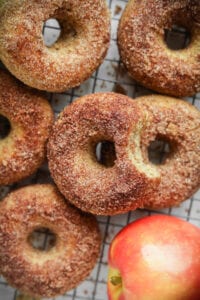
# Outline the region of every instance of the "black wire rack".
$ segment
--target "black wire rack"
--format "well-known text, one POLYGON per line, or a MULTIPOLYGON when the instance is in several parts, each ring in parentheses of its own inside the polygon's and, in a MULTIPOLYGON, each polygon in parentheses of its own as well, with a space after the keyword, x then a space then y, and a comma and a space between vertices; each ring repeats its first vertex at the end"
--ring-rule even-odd
MULTIPOLYGON (((178 207, 171 208, 158 211, 138 210, 121 215, 110 217, 97 217, 102 235, 103 241, 101 249, 101 254, 95 267, 87 279, 76 288, 62 296, 52 299, 61 300, 107 300, 107 289, 106 285, 107 279, 107 258, 109 246, 113 238, 124 226, 141 217, 154 214, 167 214, 179 217, 200 227, 200 190, 192 198, 185 201, 178 207)), ((79 87, 67 91, 61 94, 48 94, 49 100, 53 108, 56 116, 65 106, 70 105, 76 98, 86 94, 103 91, 113 91, 125 94, 133 98, 139 96, 148 94, 152 92, 137 84, 128 76, 121 63, 117 47, 117 41, 116 34, 119 20, 127 2, 126 0, 107 0, 108 4, 111 11, 112 23, 110 48, 104 62, 94 74, 85 82, 79 87)), ((4 186, 0 187, 0 194, 2 198, 10 191, 19 187, 33 183, 45 183, 51 181, 46 163, 34 175, 20 183, 10 186, 4 186)), ((187 45, 190 37, 188 32, 182 28, 175 27, 170 31, 165 31, 165 39, 169 46, 176 47, 173 49, 181 48, 187 45)), ((28 296, 27 298, 18 291, 10 287, 3 278, 0 278, 0 300, 36 300, 28 296)), ((60 32, 60 26, 56 20, 50 19, 45 24, 43 30, 44 39, 47 46, 49 46, 58 39, 60 32)), ((46 249, 53 236, 48 232, 41 230, 36 233, 36 246, 46 249)), ((166 144, 161 143, 158 145, 153 145, 152 154, 156 151, 160 154, 165 154, 166 144)), ((200 94, 185 99, 200 109, 200 94)))

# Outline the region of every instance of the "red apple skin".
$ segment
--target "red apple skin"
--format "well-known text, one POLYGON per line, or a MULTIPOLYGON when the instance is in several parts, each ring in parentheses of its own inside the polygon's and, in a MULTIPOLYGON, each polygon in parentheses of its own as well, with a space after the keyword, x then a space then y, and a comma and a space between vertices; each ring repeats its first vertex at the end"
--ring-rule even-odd
POLYGON ((119 233, 112 242, 109 251, 108 300, 200 300, 200 229, 189 223, 180 219, 174 217, 162 215, 156 215, 140 219, 130 224, 123 229, 119 233), (113 285, 112 280, 120 277, 121 275, 122 283, 113 285))

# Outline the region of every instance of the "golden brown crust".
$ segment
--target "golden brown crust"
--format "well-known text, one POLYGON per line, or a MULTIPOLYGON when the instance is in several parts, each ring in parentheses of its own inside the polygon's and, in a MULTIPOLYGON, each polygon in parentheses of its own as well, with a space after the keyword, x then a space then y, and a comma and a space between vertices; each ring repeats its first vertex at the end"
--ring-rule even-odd
POLYGON ((152 208, 173 206, 184 200, 197 190, 200 185, 200 158, 199 154, 200 136, 200 112, 191 105, 183 101, 162 96, 147 96, 134 101, 123 95, 111 93, 101 93, 82 97, 62 112, 54 126, 48 145, 48 155, 50 171, 60 191, 74 204, 81 209, 95 214, 110 215, 121 213, 140 207, 148 206, 152 208), (160 136, 169 141, 176 149, 163 165, 155 166, 149 161, 147 149, 151 141, 160 136), (95 158, 95 146, 98 142, 107 140, 114 142, 117 156, 114 167, 108 168, 99 164, 95 158))
POLYGON ((83 213, 79 211, 68 203, 64 199, 54 187, 50 185, 33 185, 18 190, 9 194, 0 205, 0 257, 1 273, 11 285, 30 295, 42 297, 52 297, 64 293, 68 290, 73 288, 88 275, 94 266, 98 256, 100 247, 100 236, 97 223, 94 217, 83 213), (47 252, 42 252, 31 247, 27 241, 29 234, 39 227, 44 227, 48 228, 55 233, 57 237, 55 246, 47 252))
POLYGON ((11 130, 8 136, 0 141, 0 184, 10 184, 20 180, 34 173, 43 161, 46 153, 46 144, 53 121, 53 112, 47 100, 45 100, 43 96, 37 92, 30 89, 18 82, 9 74, 5 71, 1 70, 0 73, 0 114, 6 117, 10 122, 11 126, 11 130))
POLYGON ((0 56, 3 62, 7 67, 15 76, 28 85, 43 90, 60 92, 78 85, 89 77, 101 63, 105 56, 109 43, 109 25, 110 21, 108 9, 105 0, 89 0, 85 1, 79 0, 43 0, 39 1, 19 0, 7 0, 0 8, 1 17, 0 22, 0 56), (55 18, 60 22, 62 29, 61 37, 53 47, 49 48, 44 45, 42 34, 42 27, 44 22, 50 18, 55 18), (67 30, 69 24, 76 30, 76 36, 69 37, 67 30))
POLYGON ((131 76, 145 86, 161 93, 179 97, 193 95, 200 90, 200 24, 197 18, 198 13, 200 10, 200 2, 188 0, 175 0, 171 1, 159 0, 130 0, 122 16, 118 30, 118 42, 121 58, 131 76), (178 51, 170 50, 164 41, 164 29, 170 29, 174 24, 182 26, 188 29, 191 33, 192 37, 190 45, 186 48, 178 51))

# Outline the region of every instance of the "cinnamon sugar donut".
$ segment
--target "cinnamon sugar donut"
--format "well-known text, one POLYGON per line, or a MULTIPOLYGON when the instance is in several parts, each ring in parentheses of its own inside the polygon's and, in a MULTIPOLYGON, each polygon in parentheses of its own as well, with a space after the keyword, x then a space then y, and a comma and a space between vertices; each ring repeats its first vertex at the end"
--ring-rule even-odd
POLYGON ((10 71, 14 75, 26 84, 37 89, 55 92, 60 92, 68 89, 77 86, 91 75, 100 64, 105 56, 109 43, 109 12, 105 0, 89 0, 85 1, 79 0, 43 0, 39 1, 19 0, 7 0, 0 4, 0 58, 10 71), (50 18, 54 18, 58 20, 62 29, 61 36, 59 40, 51 47, 46 47, 43 40, 42 31, 43 23, 50 18))
POLYGON ((141 97, 136 100, 137 106, 143 109, 146 115, 146 124, 143 124, 140 134, 140 147, 144 163, 149 164, 147 152, 148 145, 155 140, 159 140, 166 141, 170 147, 170 151, 164 161, 159 165, 154 166, 158 172, 160 180, 159 184, 147 197, 144 202, 144 206, 151 208, 162 208, 174 206, 191 197, 200 187, 200 112, 192 105, 185 101, 168 97, 152 95, 152 96, 141 97))
POLYGON ((17 81, 9 74, 6 71, 0 70, 0 115, 8 119, 11 128, 9 134, 4 138, 0 140, 0 185, 10 184, 20 180, 34 173, 44 160, 46 152, 46 144, 51 126, 53 122, 53 113, 48 101, 43 98, 42 95, 26 87, 17 81))
POLYGON ((112 93, 101 93, 82 97, 64 110, 59 117, 53 128, 48 145, 48 157, 51 174, 59 189, 67 199, 82 210, 91 212, 95 214, 112 215, 147 206, 152 208, 167 207, 178 204, 195 192, 200 185, 200 158, 199 154, 200 136, 200 113, 195 107, 181 100, 159 96, 147 96, 134 101, 126 96, 112 93), (160 137, 169 142, 172 150, 168 158, 159 166, 153 165, 149 160, 147 150, 152 140, 160 137), (116 154, 115 164, 111 167, 106 167, 98 163, 95 154, 95 146, 102 141, 114 142, 116 154))
POLYGON ((121 19, 118 30, 118 42, 121 58, 131 76, 146 87, 157 91, 166 94, 179 97, 193 95, 200 90, 200 21, 199 17, 200 7, 200 1, 196 0, 176 0, 172 1, 158 0, 130 0, 127 5, 121 19), (164 40, 165 33, 165 29, 171 29, 173 25, 181 26, 187 29, 191 34, 191 40, 189 45, 184 49, 175 51, 168 48, 164 40))
POLYGON ((27 294, 38 297, 52 297, 64 293, 68 290, 73 288, 85 278, 93 268, 98 256, 100 247, 100 235, 95 217, 82 213, 68 203, 64 199, 53 186, 46 184, 44 185, 35 185, 22 188, 11 193, 6 197, 0 205, 0 257, 1 273, 5 277, 9 284, 21 290, 27 294), (56 237, 55 245, 49 251, 41 251, 32 247, 32 245, 28 242, 30 234, 41 227, 49 229, 56 237))
MULTIPOLYGON (((140 123, 142 111, 131 99, 124 95, 112 93, 98 93, 82 97, 63 110, 54 126, 49 139, 48 148, 48 155, 50 172, 61 193, 70 201, 82 210, 101 215, 112 215, 122 213, 132 209, 142 206, 144 196, 151 188, 156 186, 159 179, 158 175, 150 165, 148 171, 137 153, 138 144, 133 150, 132 147, 133 142, 131 133, 137 131, 136 125, 140 123), (116 160, 113 167, 106 167, 98 162, 95 156, 96 145, 103 141, 113 142, 115 146, 116 156, 116 160)), ((137 133, 135 139, 139 138, 137 133)))

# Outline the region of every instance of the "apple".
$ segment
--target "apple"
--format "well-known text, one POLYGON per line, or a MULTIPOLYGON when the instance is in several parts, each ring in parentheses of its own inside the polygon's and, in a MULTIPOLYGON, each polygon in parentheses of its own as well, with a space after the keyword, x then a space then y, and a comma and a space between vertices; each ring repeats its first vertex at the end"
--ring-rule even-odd
POLYGON ((171 216, 161 215, 155 215, 140 219, 130 224, 122 229, 113 240, 109 249, 108 293, 109 300, 200 300, 200 229, 189 223, 180 219, 171 216))

